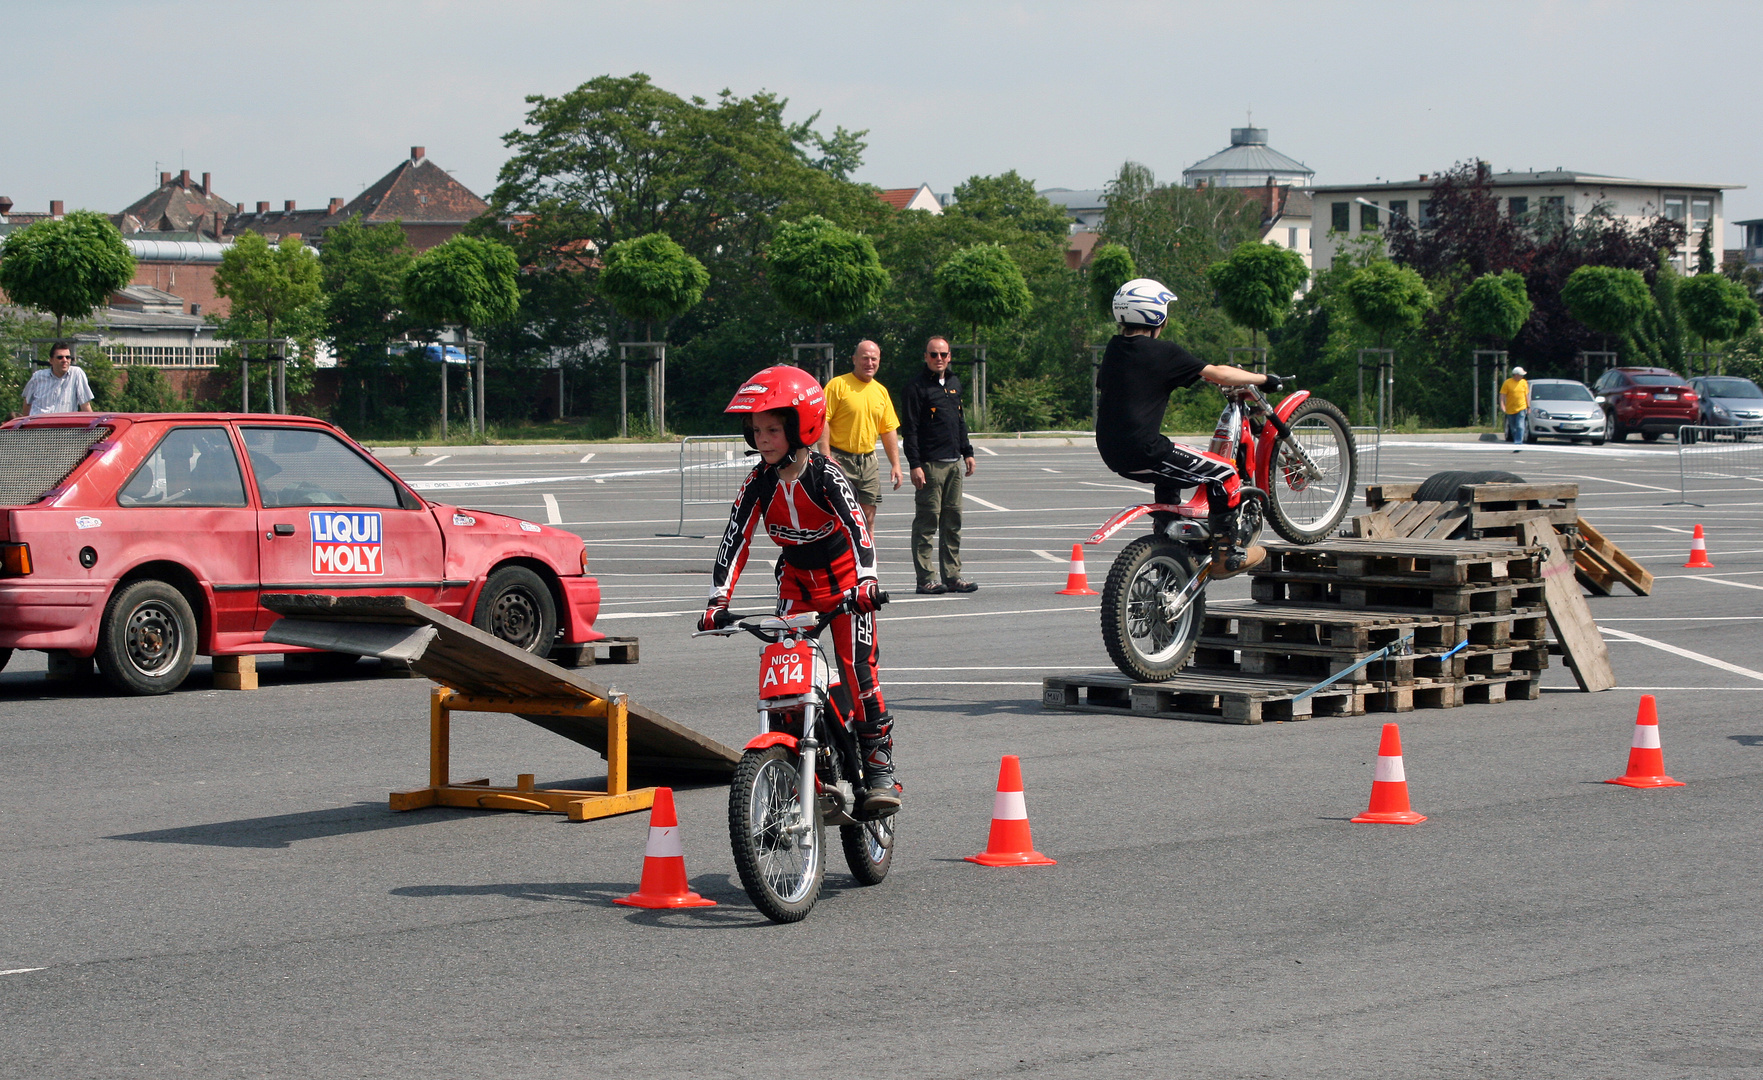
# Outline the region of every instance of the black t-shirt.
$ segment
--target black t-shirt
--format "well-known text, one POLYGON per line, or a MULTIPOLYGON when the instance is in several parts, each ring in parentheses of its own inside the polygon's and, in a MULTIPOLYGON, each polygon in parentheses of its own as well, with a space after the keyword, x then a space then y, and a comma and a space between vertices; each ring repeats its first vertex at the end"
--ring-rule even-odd
POLYGON ((1155 339, 1148 335, 1115 335, 1106 346, 1099 374, 1099 401, 1095 423, 1097 447, 1105 463, 1117 471, 1144 468, 1161 459, 1171 444, 1159 431, 1171 392, 1197 383, 1206 364, 1176 344, 1155 339))

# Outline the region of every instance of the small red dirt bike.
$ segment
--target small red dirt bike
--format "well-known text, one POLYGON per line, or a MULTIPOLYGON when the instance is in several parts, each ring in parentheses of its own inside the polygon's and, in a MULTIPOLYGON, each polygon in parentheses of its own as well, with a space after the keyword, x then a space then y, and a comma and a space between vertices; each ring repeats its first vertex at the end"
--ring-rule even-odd
MULTIPOLYGON (((1357 453, 1347 418, 1336 406, 1298 390, 1273 405, 1257 386, 1223 388, 1227 402, 1204 456, 1230 464, 1236 472, 1225 484, 1233 495, 1246 484, 1266 492, 1265 506, 1259 498, 1243 499, 1237 526, 1239 541, 1253 542, 1268 519, 1279 536, 1294 543, 1314 543, 1326 537, 1346 515, 1355 495, 1357 453)), ((1123 509, 1087 539, 1087 544, 1099 544, 1147 513, 1175 515, 1163 530, 1130 542, 1113 561, 1101 596, 1102 636, 1111 658, 1122 673, 1140 681, 1161 681, 1173 677, 1188 663, 1203 622, 1205 585, 1209 575, 1211 543, 1208 498, 1203 486, 1185 504, 1142 504, 1123 509)))
POLYGON ((826 861, 823 829, 826 822, 839 825, 846 862, 859 884, 878 885, 889 872, 895 837, 894 815, 867 820, 860 815, 861 758, 852 722, 854 704, 841 686, 836 657, 829 657, 819 635, 847 608, 844 604, 829 613, 806 612, 786 617, 724 614, 730 624, 693 636, 726 636, 746 632, 767 643, 761 655, 759 712, 762 733, 747 744, 731 784, 729 814, 731 847, 743 886, 755 905, 774 922, 795 922, 805 918, 820 896, 826 861))

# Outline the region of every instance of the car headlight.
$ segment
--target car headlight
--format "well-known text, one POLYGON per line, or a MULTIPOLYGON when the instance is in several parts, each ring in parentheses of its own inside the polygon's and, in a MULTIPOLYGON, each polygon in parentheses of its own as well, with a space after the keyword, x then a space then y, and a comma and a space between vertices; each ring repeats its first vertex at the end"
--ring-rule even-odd
POLYGON ((1551 415, 1548 412, 1541 409, 1534 410, 1535 417, 1542 420, 1548 420, 1552 419, 1551 415))
POLYGON ((1717 416, 1724 419, 1731 419, 1731 412, 1726 408, 1718 404, 1712 404, 1712 412, 1717 416))

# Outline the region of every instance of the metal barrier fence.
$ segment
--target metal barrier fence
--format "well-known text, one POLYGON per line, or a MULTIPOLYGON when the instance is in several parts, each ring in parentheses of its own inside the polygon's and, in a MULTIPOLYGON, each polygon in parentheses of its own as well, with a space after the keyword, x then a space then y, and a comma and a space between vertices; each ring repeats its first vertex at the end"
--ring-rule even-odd
POLYGON ((680 465, 679 527, 676 533, 659 535, 704 538, 701 534, 685 534, 683 530, 686 506, 714 504, 728 506, 732 504, 742 481, 751 467, 750 449, 741 435, 686 437, 680 440, 680 465))
POLYGON ((1361 485, 1378 483, 1378 479, 1381 462, 1381 429, 1373 425, 1354 425, 1348 429, 1353 436, 1358 455, 1359 469, 1358 479, 1361 485), (1369 479, 1366 478, 1364 467, 1367 459, 1365 443, 1361 433, 1369 433, 1371 444, 1370 460, 1371 466, 1369 479))
POLYGON ((1763 432, 1763 425, 1744 426, 1686 426, 1678 428, 1678 459, 1680 470, 1680 505, 1705 506, 1691 500, 1691 494, 1736 488, 1754 491, 1763 483, 1763 440, 1763 432))

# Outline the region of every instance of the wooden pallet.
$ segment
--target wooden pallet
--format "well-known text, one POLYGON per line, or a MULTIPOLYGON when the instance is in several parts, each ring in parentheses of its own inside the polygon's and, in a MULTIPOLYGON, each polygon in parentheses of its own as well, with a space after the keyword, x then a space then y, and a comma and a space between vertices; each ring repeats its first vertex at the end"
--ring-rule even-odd
POLYGON ((1254 577, 1251 583, 1251 597, 1259 603, 1333 605, 1346 609, 1422 613, 1446 615, 1481 613, 1506 614, 1542 601, 1543 585, 1534 583, 1511 585, 1455 586, 1365 584, 1325 575, 1267 574, 1254 577))
POLYGON ((1578 488, 1574 483, 1499 483, 1462 485, 1455 499, 1437 502, 1414 502, 1419 483, 1369 485, 1365 499, 1371 512, 1352 518, 1348 528, 1353 537, 1372 539, 1442 539, 1454 537, 1475 540, 1492 537, 1514 538, 1518 523, 1542 519, 1570 533, 1578 523, 1576 504, 1578 488))
POLYGON ((1621 584, 1638 595, 1649 596, 1655 580, 1653 576, 1583 519, 1577 521, 1578 542, 1573 549, 1576 579, 1595 595, 1611 596, 1616 585, 1621 584))
POLYGON ((1342 539, 1314 545, 1267 543, 1269 558, 1250 575, 1284 572, 1319 574, 1377 584, 1477 585, 1538 580, 1540 550, 1512 545, 1455 541, 1342 539))
POLYGON ((1415 636, 1415 648, 1439 647, 1448 648, 1456 643, 1451 637, 1456 623, 1451 618, 1374 612, 1360 612, 1323 608, 1256 605, 1248 608, 1213 608, 1206 613, 1201 637, 1229 638, 1243 646, 1315 646, 1352 651, 1361 656, 1391 643, 1409 632, 1415 636))
POLYGON ((1336 684, 1299 701, 1293 699, 1309 687, 1310 681, 1196 672, 1184 672, 1165 682, 1142 683, 1112 671, 1075 676, 1050 676, 1043 678, 1043 708, 1073 711, 1107 713, 1246 725, 1307 719, 1318 716, 1355 716, 1365 712, 1365 691, 1355 685, 1336 684))
POLYGON ((559 666, 570 669, 603 665, 636 664, 640 659, 639 637, 609 637, 593 642, 553 647, 547 659, 559 666))

